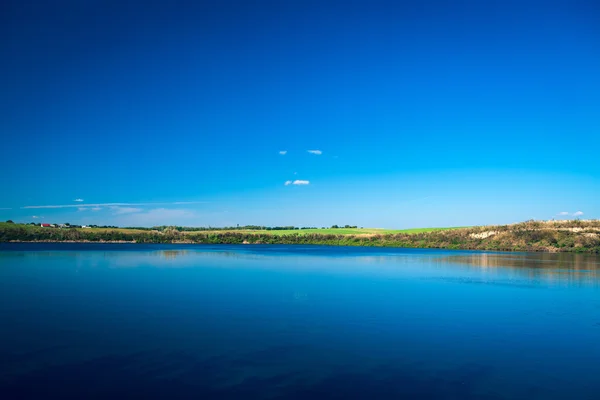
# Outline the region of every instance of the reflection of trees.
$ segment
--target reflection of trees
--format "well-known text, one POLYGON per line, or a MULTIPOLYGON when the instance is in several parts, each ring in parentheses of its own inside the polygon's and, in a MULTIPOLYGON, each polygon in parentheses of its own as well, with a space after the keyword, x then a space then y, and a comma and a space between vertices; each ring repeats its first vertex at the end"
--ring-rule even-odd
POLYGON ((166 259, 174 259, 180 256, 186 255, 189 252, 186 250, 165 250, 158 252, 160 256, 166 259))
POLYGON ((267 258, 271 258, 269 254, 260 254, 248 253, 242 250, 237 251, 231 250, 223 250, 224 246, 214 248, 206 246, 189 245, 186 249, 179 248, 165 249, 166 245, 158 245, 161 246, 154 249, 146 249, 146 251, 120 251, 104 252, 104 258, 114 258, 114 260, 109 260, 111 267, 122 268, 131 268, 153 266, 153 267, 184 268, 193 268, 205 266, 222 266, 231 265, 231 261, 235 262, 236 259, 251 260, 263 260, 267 258))
POLYGON ((373 264, 384 264, 392 262, 395 264, 401 263, 405 264, 409 264, 426 263, 440 258, 438 256, 422 255, 411 255, 383 254, 381 255, 370 255, 366 256, 362 255, 350 256, 352 258, 356 259, 362 263, 373 264))
POLYGON ((326 270, 397 275, 407 274, 399 264, 410 267, 411 272, 422 268, 425 274, 438 273, 445 275, 455 273, 449 266, 460 266, 493 279, 505 277, 570 285, 593 284, 600 286, 600 256, 587 254, 557 253, 502 253, 426 250, 397 250, 366 248, 351 248, 286 246, 170 245, 120 244, 46 245, 41 244, 38 251, 22 251, 0 252, 0 261, 9 257, 31 257, 53 259, 77 259, 78 265, 87 266, 107 266, 111 268, 133 268, 143 266, 175 268, 214 267, 245 267, 271 269, 289 268, 311 270, 326 270))
POLYGON ((532 279, 542 279, 564 283, 591 282, 600 282, 600 258, 592 255, 560 253, 512 254, 500 254, 480 253, 482 254, 453 255, 437 258, 438 262, 445 263, 461 264, 486 270, 495 268, 508 269, 522 276, 526 275, 532 279))

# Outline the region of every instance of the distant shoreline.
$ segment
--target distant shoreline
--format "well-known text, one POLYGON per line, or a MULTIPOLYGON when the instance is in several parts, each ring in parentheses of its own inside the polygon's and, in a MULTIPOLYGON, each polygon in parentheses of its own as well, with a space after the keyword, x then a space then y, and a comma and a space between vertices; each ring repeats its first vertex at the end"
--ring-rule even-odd
POLYGON ((140 243, 171 244, 247 244, 326 245, 374 247, 427 248, 466 250, 550 252, 600 253, 600 221, 531 221, 510 225, 459 228, 411 233, 360 233, 356 234, 304 233, 297 232, 282 234, 275 234, 262 231, 247 232, 229 231, 188 231, 169 228, 162 230, 135 230, 102 228, 78 229, 45 228, 31 225, 0 223, 0 242, 21 243, 92 243, 136 244, 140 243))
POLYGON ((9 241, 0 242, 1 243, 95 243, 118 244, 133 244, 138 243, 135 241, 101 241, 79 240, 28 240, 30 241, 24 240, 11 240, 9 241))

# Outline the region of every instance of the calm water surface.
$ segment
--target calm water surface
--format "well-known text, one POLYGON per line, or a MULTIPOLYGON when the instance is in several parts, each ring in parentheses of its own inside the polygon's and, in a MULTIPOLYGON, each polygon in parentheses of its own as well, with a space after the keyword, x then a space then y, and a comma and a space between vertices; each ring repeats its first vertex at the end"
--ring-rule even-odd
POLYGON ((301 246, 223 246, 63 244, 0 244, 0 398, 88 398, 125 397, 146 398, 291 399, 406 398, 429 399, 600 399, 600 258, 592 256, 571 255, 301 246))

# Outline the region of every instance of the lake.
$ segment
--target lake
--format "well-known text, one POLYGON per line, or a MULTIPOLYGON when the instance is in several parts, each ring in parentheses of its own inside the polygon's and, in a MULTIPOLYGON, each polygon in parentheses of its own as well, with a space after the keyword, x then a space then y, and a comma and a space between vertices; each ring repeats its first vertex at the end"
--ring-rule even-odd
POLYGON ((105 398, 109 397, 223 399, 386 399, 600 399, 600 257, 588 255, 477 252, 436 250, 276 245, 189 245, 0 243, 0 398, 105 398))

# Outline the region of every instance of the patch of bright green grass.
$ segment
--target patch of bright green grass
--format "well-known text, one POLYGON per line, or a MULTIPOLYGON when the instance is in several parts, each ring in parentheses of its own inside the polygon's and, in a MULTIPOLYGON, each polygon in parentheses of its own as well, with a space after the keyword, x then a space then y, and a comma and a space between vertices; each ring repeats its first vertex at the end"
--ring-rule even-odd
POLYGON ((189 232, 187 234, 210 233, 219 233, 234 232, 248 234, 258 234, 283 235, 297 234, 300 235, 310 234, 357 235, 365 235, 378 234, 383 235, 388 234, 405 233, 410 234, 421 233, 444 230, 455 229, 458 228, 449 227, 451 228, 422 228, 398 230, 375 228, 342 228, 334 229, 330 228, 322 229, 309 229, 287 230, 225 230, 211 231, 189 232))

